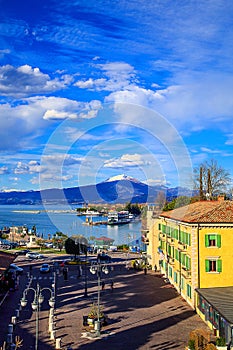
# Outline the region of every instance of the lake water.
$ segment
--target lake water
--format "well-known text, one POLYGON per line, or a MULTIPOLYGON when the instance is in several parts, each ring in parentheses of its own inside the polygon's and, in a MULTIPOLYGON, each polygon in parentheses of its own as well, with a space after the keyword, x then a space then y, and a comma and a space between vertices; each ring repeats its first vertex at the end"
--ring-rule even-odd
MULTIPOLYGON (((34 205, 33 206, 27 205, 0 205, 0 228, 15 226, 27 226, 30 230, 35 224, 38 234, 43 234, 43 238, 47 238, 49 233, 52 235, 58 231, 68 235, 68 236, 77 235, 82 235, 86 237, 94 236, 98 238, 102 236, 108 237, 114 239, 114 244, 127 244, 138 239, 140 242, 141 232, 141 221, 132 222, 129 224, 117 226, 101 225, 95 226, 85 225, 85 216, 77 216, 74 208, 69 208, 59 205, 46 205, 46 211, 42 205, 38 206, 34 205)), ((93 221, 98 221, 106 219, 105 217, 92 217, 93 221)))

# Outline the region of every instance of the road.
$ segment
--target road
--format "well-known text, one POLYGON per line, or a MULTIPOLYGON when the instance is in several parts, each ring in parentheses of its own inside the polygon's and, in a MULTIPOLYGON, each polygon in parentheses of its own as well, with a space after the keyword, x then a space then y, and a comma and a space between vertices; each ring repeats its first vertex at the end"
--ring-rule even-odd
MULTIPOLYGON (((114 255, 113 262, 110 266, 110 274, 101 273, 101 277, 105 282, 105 290, 101 292, 100 299, 101 307, 108 318, 108 323, 102 330, 102 335, 100 339, 88 338, 90 328, 83 326, 83 316, 87 315, 93 302, 97 300, 98 292, 96 275, 91 274, 88 267, 86 271, 88 297, 84 297, 85 293, 85 266, 80 277, 77 265, 69 265, 68 276, 66 281, 62 273, 57 274, 56 285, 56 299, 55 322, 56 338, 61 338, 62 349, 65 350, 69 348, 73 349, 89 350, 108 349, 113 350, 156 349, 167 350, 171 349, 184 350, 190 331, 197 328, 208 328, 170 285, 165 284, 164 280, 152 271, 145 274, 141 271, 128 270, 125 263, 126 255, 114 255), (115 283, 113 292, 110 285, 112 279, 115 283)), ((27 262, 23 257, 18 258, 18 264, 24 267, 25 272, 20 281, 19 291, 10 292, 0 310, 0 325, 1 329, 0 338, 1 345, 7 333, 7 326, 19 305, 19 302, 28 281, 27 273, 32 263, 32 284, 34 288, 38 282, 43 287, 51 288, 53 280, 53 272, 44 275, 40 275, 39 268, 44 261, 27 262)), ((20 350, 35 349, 35 315, 32 311, 30 303, 33 298, 33 292, 28 293, 28 305, 20 311, 20 316, 13 333, 23 338, 23 344, 20 350)), ((38 349, 49 350, 54 348, 54 341, 50 340, 48 329, 48 321, 49 311, 48 300, 50 296, 49 291, 44 291, 45 299, 41 308, 39 324, 39 338, 38 349)), ((52 265, 53 256, 45 260, 52 265)))

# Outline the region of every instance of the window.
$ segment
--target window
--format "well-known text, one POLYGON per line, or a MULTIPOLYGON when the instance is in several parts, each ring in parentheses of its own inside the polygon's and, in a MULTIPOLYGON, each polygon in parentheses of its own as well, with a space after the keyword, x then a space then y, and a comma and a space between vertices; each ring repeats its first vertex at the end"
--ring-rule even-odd
POLYGON ((187 295, 190 299, 192 296, 191 287, 188 283, 187 285, 187 295))
POLYGON ((177 283, 178 281, 177 272, 174 272, 174 282, 177 283))
POLYGON ((205 260, 205 264, 206 272, 220 272, 218 273, 222 272, 222 260, 218 259, 207 259, 209 260, 205 260))
POLYGON ((208 247, 216 247, 220 248, 221 246, 221 235, 217 234, 208 234, 206 235, 205 236, 205 246, 208 247))
POLYGON ((172 277, 172 272, 173 272, 171 267, 169 267, 169 277, 172 277))

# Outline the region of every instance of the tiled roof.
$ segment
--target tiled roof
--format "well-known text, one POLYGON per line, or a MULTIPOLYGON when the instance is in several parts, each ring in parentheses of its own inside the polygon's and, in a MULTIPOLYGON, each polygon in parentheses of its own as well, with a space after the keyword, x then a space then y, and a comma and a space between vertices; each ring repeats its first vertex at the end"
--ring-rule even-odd
POLYGON ((115 240, 110 238, 103 236, 99 238, 95 238, 95 241, 113 241, 115 240))
POLYGON ((8 267, 15 259, 16 258, 14 254, 8 253, 7 253, 0 251, 0 276, 8 267))
POLYGON ((161 213, 160 216, 177 220, 189 223, 233 223, 233 201, 227 201, 221 200, 223 201, 201 201, 190 204, 173 210, 161 213))
POLYGON ((231 286, 229 287, 224 287, 206 288, 196 289, 199 295, 200 294, 231 324, 233 324, 233 287, 231 286))

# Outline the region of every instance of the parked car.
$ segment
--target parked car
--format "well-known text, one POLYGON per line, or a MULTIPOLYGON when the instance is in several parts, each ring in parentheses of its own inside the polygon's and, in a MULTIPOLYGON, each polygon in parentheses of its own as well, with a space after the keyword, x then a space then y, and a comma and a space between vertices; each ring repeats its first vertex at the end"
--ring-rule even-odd
POLYGON ((13 272, 17 274, 15 275, 22 275, 24 270, 24 269, 20 267, 15 264, 12 263, 7 270, 8 274, 10 271, 10 273, 13 272))
POLYGON ((104 253, 99 253, 97 256, 97 262, 102 263, 100 262, 109 263, 111 262, 111 257, 108 255, 104 253))
POLYGON ((26 249, 22 249, 24 250, 20 250, 15 253, 18 255, 27 255, 25 254, 30 253, 30 250, 26 249))
POLYGON ((42 265, 40 269, 40 272, 43 273, 49 273, 50 271, 50 265, 46 263, 42 264, 42 265))
POLYGON ((42 259, 44 256, 38 253, 30 252, 28 253, 26 253, 26 257, 28 257, 30 259, 42 259))

